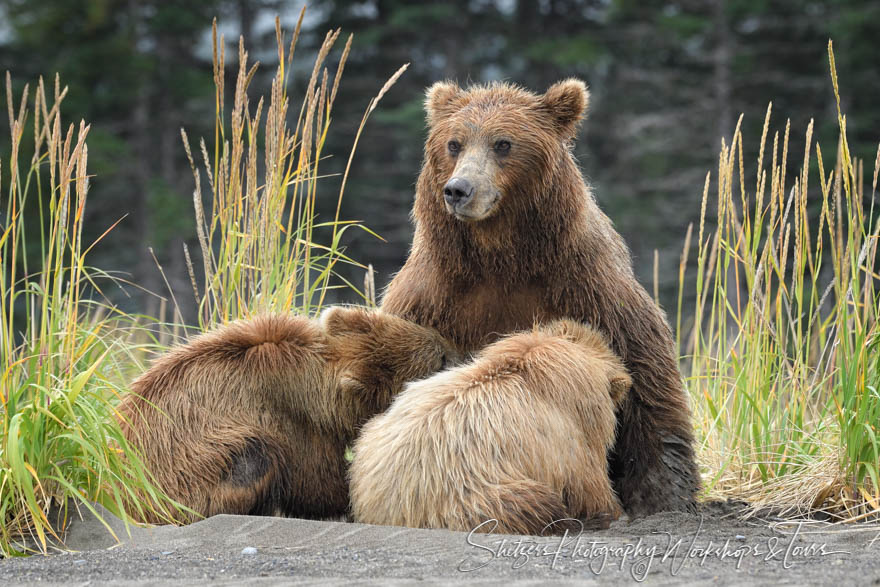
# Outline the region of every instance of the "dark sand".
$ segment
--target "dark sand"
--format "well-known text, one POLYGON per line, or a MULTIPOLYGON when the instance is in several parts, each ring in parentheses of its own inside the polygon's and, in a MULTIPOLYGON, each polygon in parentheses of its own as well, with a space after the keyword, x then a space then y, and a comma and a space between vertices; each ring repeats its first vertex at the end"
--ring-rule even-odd
POLYGON ((0 561, 0 585, 39 584, 88 585, 182 585, 205 584, 254 585, 355 582, 359 584, 497 584, 524 583, 538 585, 548 582, 630 584, 646 579, 652 585, 707 583, 730 585, 778 584, 789 585, 880 585, 880 526, 855 525, 837 526, 816 522, 799 524, 762 521, 741 522, 731 515, 732 507, 718 503, 703 505, 699 515, 664 513, 631 522, 616 522, 609 530, 585 532, 581 537, 522 537, 476 534, 469 539, 468 533, 372 526, 348 523, 244 516, 218 516, 184 527, 133 528, 129 538, 117 519, 112 522, 123 542, 119 546, 93 518, 73 523, 66 542, 75 552, 0 561), (256 554, 242 554, 247 547, 256 548, 256 554))

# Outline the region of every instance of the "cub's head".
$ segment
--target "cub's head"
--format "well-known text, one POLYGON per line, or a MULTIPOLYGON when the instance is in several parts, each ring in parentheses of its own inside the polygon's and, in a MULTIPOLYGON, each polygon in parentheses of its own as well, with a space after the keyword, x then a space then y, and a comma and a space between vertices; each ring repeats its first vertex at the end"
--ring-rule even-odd
POLYGON ((598 377, 603 386, 607 384, 608 389, 615 406, 619 407, 628 396, 632 385, 632 379, 622 359, 612 350, 603 334, 596 330, 582 323, 566 319, 561 319, 539 326, 538 330, 549 335, 563 338, 576 344, 589 355, 592 364, 596 367, 591 376, 598 377))
POLYGON ((463 222, 476 223, 497 215, 510 208, 527 214, 535 205, 541 205, 540 196, 547 188, 545 184, 552 175, 552 167, 561 155, 566 155, 588 106, 589 94, 586 85, 579 80, 569 79, 554 84, 541 96, 512 85, 500 83, 463 89, 451 82, 439 82, 427 89, 426 106, 429 135, 426 146, 425 170, 430 174, 430 185, 420 186, 430 192, 419 196, 433 198, 451 215, 463 222))
POLYGON ((457 362, 459 357, 452 345, 432 328, 427 328, 382 311, 353 307, 330 307, 321 314, 320 322, 328 338, 340 371, 343 387, 348 388, 352 395, 370 411, 376 413, 387 408, 393 395, 399 393, 407 382, 424 378, 457 362))

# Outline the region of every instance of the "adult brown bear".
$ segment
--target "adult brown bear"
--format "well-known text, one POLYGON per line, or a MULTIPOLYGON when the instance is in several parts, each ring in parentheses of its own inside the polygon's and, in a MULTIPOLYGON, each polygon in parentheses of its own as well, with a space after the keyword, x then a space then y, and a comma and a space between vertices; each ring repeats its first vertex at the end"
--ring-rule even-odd
POLYGON ((604 213, 597 206, 569 147, 589 102, 585 83, 571 79, 555 84, 542 96, 502 82, 464 90, 449 82, 437 83, 428 90, 426 104, 429 134, 414 204, 415 236, 408 260, 389 286, 382 303, 382 309, 436 329, 466 352, 476 351, 502 335, 556 318, 570 318, 589 323, 605 333, 633 376, 633 390, 618 412, 618 436, 609 465, 613 484, 628 514, 636 516, 663 510, 693 510, 699 482, 692 448, 693 436, 688 405, 678 369, 673 339, 664 314, 634 277, 629 250, 604 213))

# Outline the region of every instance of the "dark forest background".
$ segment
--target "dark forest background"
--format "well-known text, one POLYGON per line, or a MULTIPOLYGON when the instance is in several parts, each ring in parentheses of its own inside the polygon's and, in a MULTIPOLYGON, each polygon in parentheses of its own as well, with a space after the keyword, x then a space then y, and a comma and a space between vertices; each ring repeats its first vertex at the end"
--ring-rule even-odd
MULTIPOLYGON (((326 152, 336 155, 321 168, 328 173, 341 172, 367 102, 402 63, 412 64, 367 123, 342 205, 344 218, 361 220, 388 241, 384 243, 364 233, 348 232, 347 254, 375 266, 380 288, 404 262, 411 236, 409 214, 424 141, 423 90, 436 80, 450 78, 463 84, 505 78, 541 92, 560 77, 579 76, 592 88, 591 110, 575 150, 601 204, 630 244, 639 278, 651 287, 654 249, 659 251, 660 299, 669 310, 677 290, 677 265, 687 225, 698 218, 706 171, 715 170, 722 137, 730 138, 740 112, 744 114, 746 161, 756 159, 767 103, 773 100, 773 130, 784 131, 786 119, 792 120, 791 162, 802 160, 804 131, 813 116, 824 152, 834 154, 837 122, 826 54, 827 39, 833 38, 853 154, 873 162, 880 131, 880 1, 684 0, 466 0, 425 2, 371 1, 316 1, 309 4, 291 95, 301 97, 312 64, 310 58, 330 27, 354 34, 354 47, 343 75, 326 152)), ((70 89, 65 104, 66 120, 92 122, 89 157, 93 178, 87 221, 89 242, 126 213, 125 221, 91 254, 94 266, 128 273, 132 281, 161 294, 165 286, 147 247, 153 248, 188 316, 192 316, 192 290, 185 268, 182 243, 197 251, 192 205, 192 178, 178 132, 184 126, 191 137, 212 136, 214 114, 210 30, 214 15, 227 38, 228 80, 234 75, 237 37, 242 33, 252 58, 264 62, 252 90, 264 93, 275 65, 274 15, 280 14, 285 30, 293 29, 302 3, 267 0, 0 0, 0 67, 11 72, 16 92, 42 74, 49 82, 57 71, 70 89)), ((110 294, 129 310, 155 312, 157 299, 133 287, 110 294)), ((324 213, 333 213, 339 178, 322 179, 324 213)), ((3 117, 1 147, 8 150, 8 125, 3 117)), ((8 170, 2 167, 4 200, 8 170)))

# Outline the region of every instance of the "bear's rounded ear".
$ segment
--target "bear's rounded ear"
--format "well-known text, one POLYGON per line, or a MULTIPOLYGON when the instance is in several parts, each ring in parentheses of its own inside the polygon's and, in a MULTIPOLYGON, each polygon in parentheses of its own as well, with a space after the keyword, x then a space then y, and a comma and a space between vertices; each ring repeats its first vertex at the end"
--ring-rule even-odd
POLYGON ((541 98, 542 105, 548 112, 565 138, 573 138, 586 112, 589 102, 589 92, 586 85, 583 81, 574 78, 570 78, 553 84, 541 98))
POLYGON ((332 336, 336 335, 360 333, 369 333, 372 329, 371 313, 368 309, 351 307, 334 306, 326 309, 320 315, 319 322, 327 334, 332 336))
POLYGON ((435 82, 426 92, 425 107, 428 125, 433 126, 438 120, 451 111, 450 107, 455 98, 459 96, 462 92, 461 88, 454 82, 450 81, 435 82))

